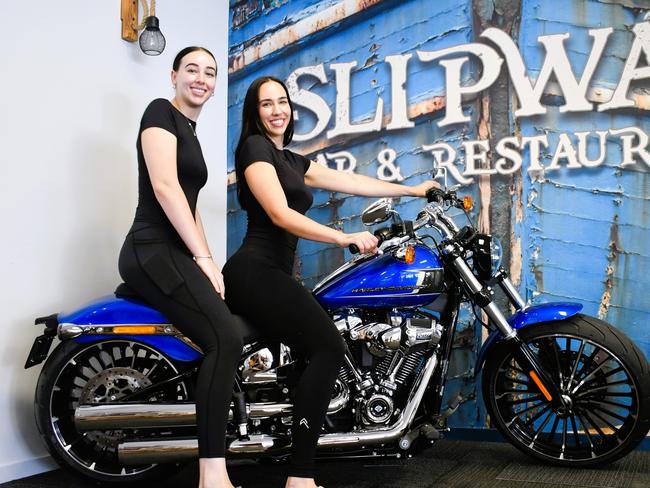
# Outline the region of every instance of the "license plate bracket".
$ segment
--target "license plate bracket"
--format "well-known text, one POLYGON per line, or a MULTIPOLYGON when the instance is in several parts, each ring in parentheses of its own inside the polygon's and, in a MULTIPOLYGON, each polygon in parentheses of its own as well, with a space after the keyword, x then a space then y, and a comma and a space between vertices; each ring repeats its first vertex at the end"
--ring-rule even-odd
POLYGON ((25 364, 25 370, 41 363, 47 358, 54 336, 50 334, 44 334, 35 338, 35 339, 25 364))

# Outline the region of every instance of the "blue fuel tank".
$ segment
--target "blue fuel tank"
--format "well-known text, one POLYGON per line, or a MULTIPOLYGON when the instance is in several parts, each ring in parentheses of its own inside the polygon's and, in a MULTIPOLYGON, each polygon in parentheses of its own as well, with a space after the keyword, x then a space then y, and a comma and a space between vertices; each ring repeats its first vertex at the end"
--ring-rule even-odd
POLYGON ((415 260, 410 265, 390 253, 372 256, 364 255, 353 258, 317 284, 313 291, 315 297, 324 308, 331 310, 342 308, 383 308, 424 306, 434 301, 444 290, 444 272, 441 260, 432 250, 422 245, 415 245, 415 260))

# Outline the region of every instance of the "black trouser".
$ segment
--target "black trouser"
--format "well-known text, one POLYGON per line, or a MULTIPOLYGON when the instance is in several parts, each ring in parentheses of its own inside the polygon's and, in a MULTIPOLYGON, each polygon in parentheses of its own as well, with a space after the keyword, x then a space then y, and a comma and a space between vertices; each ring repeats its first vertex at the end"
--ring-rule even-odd
POLYGON ((289 476, 313 478, 313 467, 317 441, 323 425, 337 376, 343 360, 345 350, 343 341, 331 319, 308 291, 261 249, 245 245, 231 257, 223 268, 227 303, 232 312, 249 318, 267 338, 282 342, 301 354, 308 362, 295 390, 293 416, 292 463, 289 476))
POLYGON ((209 280, 192 259, 191 254, 178 236, 157 227, 143 227, 129 233, 122 248, 119 259, 119 271, 124 281, 150 304, 162 313, 185 335, 202 348, 204 355, 198 374, 196 389, 196 407, 199 449, 199 458, 225 457, 225 433, 236 368, 243 346, 241 331, 235 324, 231 313, 209 280))

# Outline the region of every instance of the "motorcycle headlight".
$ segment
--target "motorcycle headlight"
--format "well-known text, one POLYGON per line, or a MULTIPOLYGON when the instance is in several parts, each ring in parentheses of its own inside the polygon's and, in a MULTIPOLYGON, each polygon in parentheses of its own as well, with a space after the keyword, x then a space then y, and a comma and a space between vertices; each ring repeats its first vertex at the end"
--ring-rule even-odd
POLYGON ((502 247, 499 239, 493 236, 491 240, 490 246, 491 264, 491 274, 494 275, 497 271, 501 264, 503 255, 502 247))
POLYGON ((473 240, 472 245, 473 255, 472 260, 474 269, 479 279, 485 281, 490 280, 496 272, 501 264, 502 258, 502 247, 500 242, 497 238, 484 234, 477 234, 473 240))

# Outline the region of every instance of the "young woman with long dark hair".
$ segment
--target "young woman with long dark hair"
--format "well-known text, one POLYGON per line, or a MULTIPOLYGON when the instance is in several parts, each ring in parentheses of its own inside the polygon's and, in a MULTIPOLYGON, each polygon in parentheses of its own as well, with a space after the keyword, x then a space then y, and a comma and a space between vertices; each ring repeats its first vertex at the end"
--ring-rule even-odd
POLYGON ((199 448, 200 488, 234 488, 228 477, 225 462, 225 433, 237 362, 243 348, 243 340, 224 301, 223 278, 211 255, 197 208, 198 192, 207 181, 207 169, 196 133, 196 121, 204 105, 214 93, 217 71, 215 58, 206 48, 189 47, 179 52, 173 63, 171 81, 176 94, 171 100, 157 99, 150 103, 143 115, 137 140, 139 201, 133 224, 126 238, 119 257, 119 270, 124 281, 149 303, 160 311, 184 334, 201 347, 204 353, 196 384, 196 408, 199 448))
POLYGON ((309 292, 291 276, 297 240, 301 237, 344 247, 354 243, 362 253, 376 251, 377 240, 370 232, 345 233, 318 223, 304 215, 312 203, 311 187, 365 196, 421 196, 436 183, 429 181, 412 187, 385 182, 361 175, 352 175, 321 166, 285 148, 292 141, 294 126, 292 105, 285 85, 278 79, 269 76, 256 79, 248 89, 243 106, 242 130, 235 156, 239 202, 248 215, 248 229, 242 245, 223 267, 224 279, 228 290, 227 303, 233 312, 247 317, 267 336, 287 344, 305 358, 307 365, 295 390, 292 433, 292 461, 286 488, 315 488, 313 463, 318 437, 322 427, 337 375, 344 357, 344 343, 332 321, 309 292))

